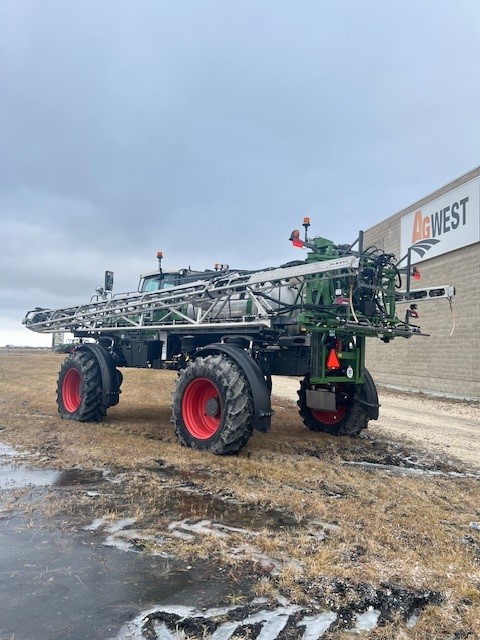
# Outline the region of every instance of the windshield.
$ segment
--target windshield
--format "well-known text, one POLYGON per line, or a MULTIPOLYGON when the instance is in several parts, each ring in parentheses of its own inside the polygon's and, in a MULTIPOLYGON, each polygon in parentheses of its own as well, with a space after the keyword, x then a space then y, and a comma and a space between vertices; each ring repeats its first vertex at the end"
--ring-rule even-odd
POLYGON ((145 277, 141 286, 141 291, 149 292, 153 292, 159 290, 171 289, 175 286, 176 274, 156 274, 152 276, 145 277))

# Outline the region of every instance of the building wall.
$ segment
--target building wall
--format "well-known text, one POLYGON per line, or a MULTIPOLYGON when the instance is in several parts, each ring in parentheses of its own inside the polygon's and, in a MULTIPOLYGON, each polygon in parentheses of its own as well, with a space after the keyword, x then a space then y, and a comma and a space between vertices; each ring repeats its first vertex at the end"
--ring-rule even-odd
MULTIPOLYGON (((480 400, 480 242, 475 243, 416 264, 421 274, 421 281, 412 281, 411 288, 420 288, 441 285, 454 285, 457 291, 451 307, 446 299, 418 302, 419 319, 411 321, 418 324, 430 337, 415 336, 409 339, 397 338, 388 344, 373 338, 367 340, 366 364, 377 384, 454 397, 480 400)), ((372 244, 400 258, 400 222, 402 217, 479 175, 479 167, 365 232, 365 248, 372 244)), ((408 305, 398 305, 398 317, 402 318, 408 305)))

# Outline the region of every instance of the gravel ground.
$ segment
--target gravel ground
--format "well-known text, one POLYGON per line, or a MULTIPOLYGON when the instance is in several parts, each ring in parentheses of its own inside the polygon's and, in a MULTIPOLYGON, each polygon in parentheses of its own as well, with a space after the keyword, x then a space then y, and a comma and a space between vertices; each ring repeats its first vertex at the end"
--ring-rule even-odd
MULTIPOLYGON (((434 452, 446 454, 480 469, 480 404, 445 400, 424 396, 390 391, 379 389, 379 395, 381 407, 379 420, 369 422, 369 431, 397 437, 407 438, 434 452)), ((296 402, 299 378, 275 377, 273 383, 273 394, 296 402)))

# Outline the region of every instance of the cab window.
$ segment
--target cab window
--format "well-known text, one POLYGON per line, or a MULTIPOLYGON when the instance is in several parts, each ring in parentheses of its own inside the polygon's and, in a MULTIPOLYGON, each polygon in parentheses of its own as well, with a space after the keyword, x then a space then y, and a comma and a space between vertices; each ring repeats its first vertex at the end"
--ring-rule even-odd
POLYGON ((164 290, 173 288, 176 284, 175 280, 176 280, 175 274, 160 274, 148 277, 144 279, 142 286, 142 291, 147 292, 152 292, 160 290, 164 290))

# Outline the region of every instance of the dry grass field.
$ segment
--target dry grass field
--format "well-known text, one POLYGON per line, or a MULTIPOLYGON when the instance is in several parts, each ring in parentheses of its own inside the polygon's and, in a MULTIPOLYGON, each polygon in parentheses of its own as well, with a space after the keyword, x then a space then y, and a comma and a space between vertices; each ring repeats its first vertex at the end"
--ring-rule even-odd
MULTIPOLYGON (((209 534, 165 538, 164 549, 195 561, 207 558, 223 564, 231 575, 239 575, 239 597, 241 601, 240 577, 249 574, 256 594, 273 598, 279 594, 297 603, 320 602, 346 615, 369 604, 382 612, 378 626, 369 632, 368 638, 480 638, 480 532, 471 524, 480 521, 480 479, 475 473, 445 459, 414 450, 413 446, 383 437, 373 429, 359 439, 334 438, 309 432, 301 423, 295 404, 275 398, 273 428, 269 434, 256 433, 239 456, 221 457, 182 448, 174 437, 170 419, 170 400, 176 372, 125 369, 120 404, 110 409, 106 420, 98 425, 60 420, 55 403, 56 376, 63 356, 50 353, 12 351, 0 354, 0 441, 35 454, 31 463, 60 468, 108 469, 123 476, 122 498, 103 498, 88 506, 81 495, 63 500, 53 494, 42 507, 48 513, 71 512, 92 517, 136 517, 136 526, 153 536, 169 529, 172 521, 208 519, 231 526, 230 536, 209 534)), ((329 633, 328 638, 346 638, 352 635, 341 630, 329 633)))

